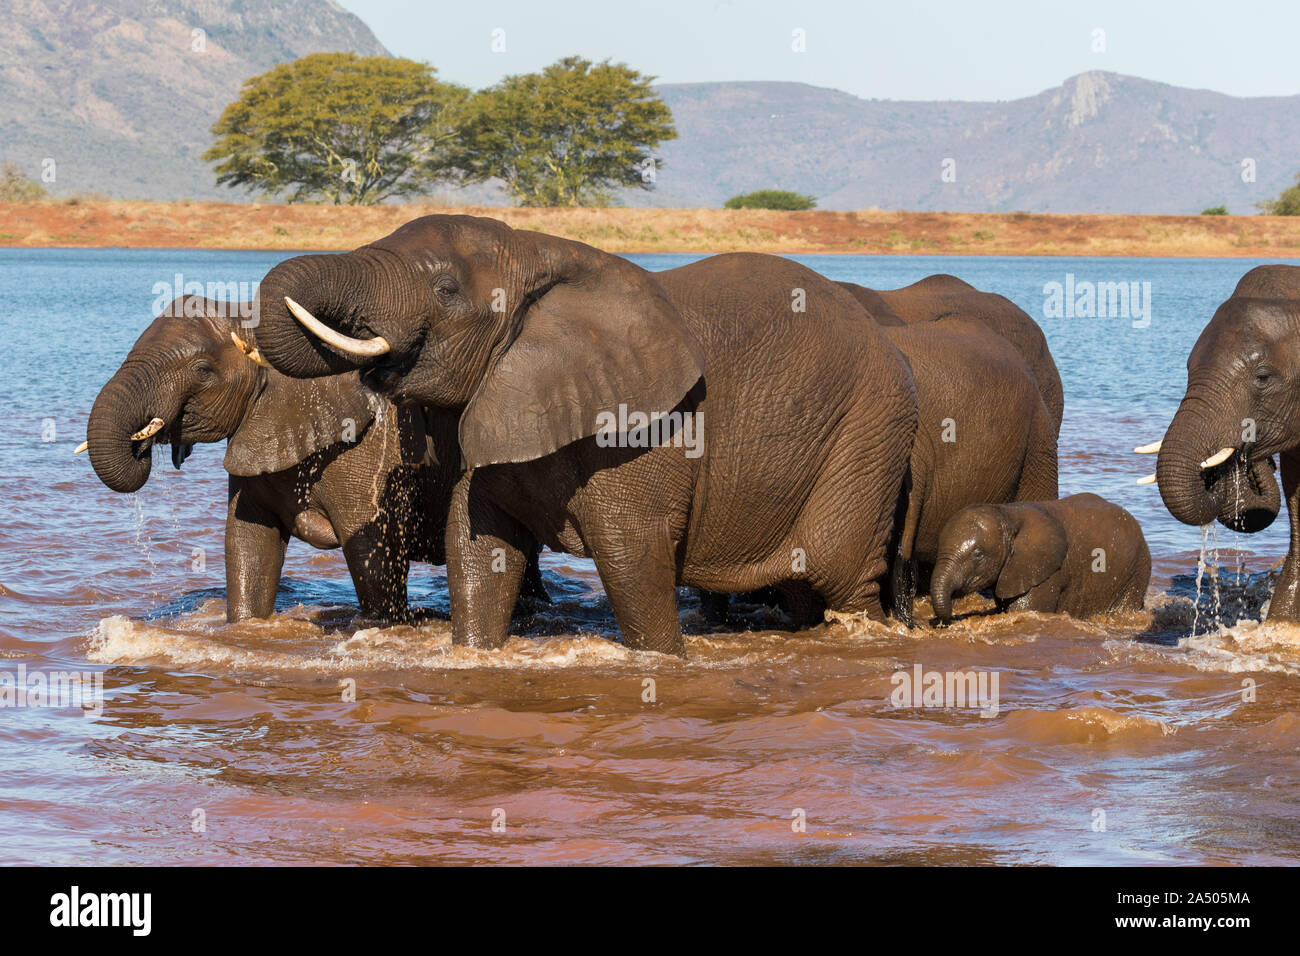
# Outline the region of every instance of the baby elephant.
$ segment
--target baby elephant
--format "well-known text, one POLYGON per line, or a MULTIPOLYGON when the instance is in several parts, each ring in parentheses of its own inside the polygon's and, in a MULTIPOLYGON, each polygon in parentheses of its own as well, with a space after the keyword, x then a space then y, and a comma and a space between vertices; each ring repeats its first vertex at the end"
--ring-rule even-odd
POLYGON ((1077 494, 1060 500, 972 506, 957 512, 943 527, 930 591, 935 614, 942 622, 952 620, 952 597, 993 587, 999 609, 1057 612, 1079 617, 1141 609, 1150 576, 1150 553, 1138 522, 1125 510, 1094 494, 1077 494))

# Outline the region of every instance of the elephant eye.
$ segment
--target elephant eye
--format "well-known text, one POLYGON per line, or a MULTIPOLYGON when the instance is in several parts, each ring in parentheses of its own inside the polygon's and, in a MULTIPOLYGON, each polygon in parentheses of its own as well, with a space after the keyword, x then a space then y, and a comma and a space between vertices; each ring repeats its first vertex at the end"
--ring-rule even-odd
POLYGON ((456 294, 460 290, 458 285, 454 280, 444 279, 439 281, 435 287, 435 292, 439 298, 446 299, 456 294))
POLYGON ((1271 382, 1273 377, 1271 371, 1266 369, 1260 369, 1255 372, 1254 378, 1255 386, 1262 388, 1268 386, 1271 382))

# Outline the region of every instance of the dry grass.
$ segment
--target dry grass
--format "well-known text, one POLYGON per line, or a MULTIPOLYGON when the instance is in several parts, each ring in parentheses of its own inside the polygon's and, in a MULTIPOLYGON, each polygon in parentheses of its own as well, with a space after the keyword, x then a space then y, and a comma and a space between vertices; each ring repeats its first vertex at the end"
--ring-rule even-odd
POLYGON ((383 236, 410 219, 432 213, 463 213, 496 217, 517 228, 530 229, 584 241, 613 252, 720 252, 741 250, 780 253, 939 254, 1126 256, 1230 256, 1289 257, 1300 255, 1300 218, 1274 217, 915 213, 872 210, 858 212, 595 208, 524 209, 492 207, 385 206, 360 208, 311 205, 168 203, 136 201, 47 201, 0 204, 0 246, 47 246, 317 250, 346 250, 383 236))

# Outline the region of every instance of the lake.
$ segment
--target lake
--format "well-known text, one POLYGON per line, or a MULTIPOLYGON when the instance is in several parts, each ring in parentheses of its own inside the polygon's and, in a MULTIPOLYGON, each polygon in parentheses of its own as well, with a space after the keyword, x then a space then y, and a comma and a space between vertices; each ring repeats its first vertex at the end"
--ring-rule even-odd
MULTIPOLYGON (((410 596, 443 617, 420 627, 373 627, 354 619, 354 596, 341 555, 291 543, 275 620, 225 625, 222 553, 226 482, 220 446, 197 446, 181 472, 159 451, 150 482, 135 496, 110 493, 72 448, 83 440, 92 400, 178 282, 254 283, 286 253, 137 250, 0 249, 0 365, 9 409, 0 445, 5 507, 0 527, 0 670, 99 674, 106 699, 98 715, 67 706, 0 709, 0 863, 697 863, 1296 863, 1300 853, 1300 629, 1257 623, 1266 573, 1287 551, 1286 515, 1254 537, 1211 530, 1199 604, 1194 605, 1203 531, 1173 521, 1154 487, 1134 484, 1155 462, 1130 450, 1161 437, 1183 393, 1186 357, 1201 328, 1255 260, 821 256, 792 257, 829 277, 890 289, 942 271, 1013 299, 1042 325, 1063 379, 1066 406, 1060 445, 1060 494, 1094 491, 1132 511, 1146 533, 1155 566, 1147 611, 1101 624, 1033 614, 967 619, 944 631, 843 620, 791 635, 770 610, 741 604, 734 628, 709 627, 683 592, 687 661, 632 654, 610 639, 617 633, 590 562, 546 553, 542 564, 555 607, 532 618, 500 653, 452 648, 442 569, 414 567, 410 596), (928 670, 984 669, 1000 676, 999 712, 893 708, 891 675, 918 665, 928 670), (1128 283, 1130 315, 1058 307, 1090 283, 1128 283)), ((698 256, 629 256, 656 271, 698 256)))

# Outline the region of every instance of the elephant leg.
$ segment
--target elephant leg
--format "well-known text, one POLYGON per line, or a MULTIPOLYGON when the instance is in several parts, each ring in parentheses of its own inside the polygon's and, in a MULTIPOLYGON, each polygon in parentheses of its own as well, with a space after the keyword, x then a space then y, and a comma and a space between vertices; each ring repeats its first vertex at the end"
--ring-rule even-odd
POLYGON ((545 588, 539 564, 540 547, 534 546, 529 552, 521 586, 521 598, 525 598, 543 605, 550 605, 552 602, 545 588))
POLYGON ((1031 424, 1028 448, 1015 501, 1051 501, 1059 498, 1058 450, 1056 433, 1046 409, 1039 409, 1034 415, 1031 424))
POLYGON ((613 526, 603 527, 593 533, 587 542, 610 604, 628 648, 685 656, 685 648, 678 619, 675 587, 677 577, 676 546, 666 525, 658 525, 635 532, 613 526))
POLYGON ((701 614, 709 624, 725 624, 731 599, 731 594, 697 589, 700 603, 701 614))
POLYGON ((893 614, 909 629, 914 625, 914 608, 917 589, 917 561, 915 555, 915 540, 920 521, 922 503, 927 491, 927 483, 921 480, 917 468, 912 466, 905 477, 896 510, 895 525, 897 530, 891 543, 891 557, 889 570, 887 611, 893 614))
POLYGON ((793 629, 800 630, 824 623, 826 606, 824 599, 806 582, 798 581, 782 585, 779 589, 792 619, 793 629))
POLYGON ((1290 539, 1289 548, 1271 599, 1267 620, 1272 621, 1300 621, 1300 509, 1298 494, 1300 490, 1300 454, 1288 451, 1281 454, 1282 491, 1286 499, 1290 524, 1290 539))
POLYGON ((1059 609, 1063 587, 1063 583, 1054 579, 1055 575, 1006 604, 1005 610, 1016 611, 1031 611, 1043 613, 1056 613, 1059 609))
POLYGON ((250 618, 269 618, 274 612, 275 600, 289 534, 271 514, 248 499, 244 485, 232 478, 229 483, 228 513, 225 531, 225 564, 228 623, 250 618))
POLYGON ((366 616, 385 620, 400 621, 408 619, 407 587, 409 568, 409 559, 399 542, 390 536, 373 537, 363 530, 354 534, 343 543, 342 548, 357 595, 360 610, 366 616))
POLYGON ((500 648, 508 638, 510 619, 517 602, 527 562, 527 554, 536 547, 532 536, 513 519, 486 497, 471 471, 461 478, 453 491, 446 532, 447 578, 451 605, 454 643, 485 649, 500 648))
POLYGON ((890 595, 894 613, 903 625, 909 628, 914 627, 914 609, 917 590, 917 563, 915 558, 903 558, 901 554, 896 554, 891 567, 890 580, 890 595))

